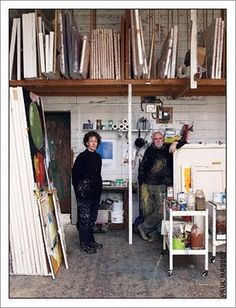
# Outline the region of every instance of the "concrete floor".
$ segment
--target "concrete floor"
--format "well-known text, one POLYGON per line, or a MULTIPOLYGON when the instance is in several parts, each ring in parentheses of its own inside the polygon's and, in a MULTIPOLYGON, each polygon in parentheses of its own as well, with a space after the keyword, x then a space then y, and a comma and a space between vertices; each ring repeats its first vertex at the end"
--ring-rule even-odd
POLYGON ((162 242, 149 242, 143 241, 137 233, 134 233, 133 241, 133 245, 128 244, 128 230, 111 230, 106 233, 99 233, 95 234, 97 241, 103 243, 104 247, 95 254, 89 255, 80 251, 78 234, 75 226, 71 225, 68 218, 64 226, 67 249, 69 270, 62 264, 54 281, 51 277, 37 276, 10 276, 9 297, 14 299, 49 298, 74 299, 89 298, 108 298, 153 299, 180 298, 187 299, 191 298, 216 299, 222 298, 222 279, 220 276, 220 256, 218 253, 214 264, 209 262, 209 271, 206 277, 201 276, 204 269, 204 256, 174 256, 174 270, 172 276, 168 277, 166 274, 168 270, 168 251, 162 256, 162 242))

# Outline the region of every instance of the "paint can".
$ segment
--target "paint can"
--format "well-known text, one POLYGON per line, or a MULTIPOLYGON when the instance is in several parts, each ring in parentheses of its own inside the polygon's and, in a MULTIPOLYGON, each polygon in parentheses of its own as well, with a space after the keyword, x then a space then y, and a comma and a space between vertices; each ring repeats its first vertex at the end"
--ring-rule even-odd
POLYGON ((111 211, 111 222, 114 223, 123 223, 124 219, 123 214, 124 211, 118 212, 111 211))
POLYGON ((112 206, 112 210, 115 212, 122 212, 123 210, 123 201, 121 200, 114 200, 112 206))

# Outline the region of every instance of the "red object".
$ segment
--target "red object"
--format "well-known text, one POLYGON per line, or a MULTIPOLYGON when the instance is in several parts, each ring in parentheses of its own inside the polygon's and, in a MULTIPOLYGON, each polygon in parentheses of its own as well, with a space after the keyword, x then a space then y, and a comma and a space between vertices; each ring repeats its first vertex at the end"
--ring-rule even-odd
POLYGON ((34 162, 35 176, 35 180, 40 186, 41 188, 44 185, 45 181, 45 174, 44 159, 43 155, 39 152, 38 151, 36 155, 34 155, 34 162))
POLYGON ((188 222, 192 222, 192 217, 190 216, 183 216, 183 221, 188 222))

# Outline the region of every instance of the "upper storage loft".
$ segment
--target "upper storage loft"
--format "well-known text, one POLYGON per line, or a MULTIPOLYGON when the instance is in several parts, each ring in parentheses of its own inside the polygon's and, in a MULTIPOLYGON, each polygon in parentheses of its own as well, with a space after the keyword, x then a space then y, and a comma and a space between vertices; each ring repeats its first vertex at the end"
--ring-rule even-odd
POLYGON ((10 9, 9 14, 10 25, 9 72, 10 86, 22 86, 40 96, 127 95, 128 83, 132 84, 132 95, 144 96, 148 95, 177 97, 190 96, 225 95, 226 47, 226 10, 201 9, 193 10, 162 9, 158 10, 135 10, 105 9, 93 10, 81 9, 32 10, 10 9))

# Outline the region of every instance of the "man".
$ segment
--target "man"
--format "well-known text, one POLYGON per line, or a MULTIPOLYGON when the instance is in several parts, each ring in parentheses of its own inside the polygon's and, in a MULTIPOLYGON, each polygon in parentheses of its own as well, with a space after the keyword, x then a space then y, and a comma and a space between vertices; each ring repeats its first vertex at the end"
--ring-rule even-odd
POLYGON ((142 212, 144 220, 137 228, 143 240, 152 241, 157 239, 161 229, 161 224, 163 217, 163 199, 166 193, 167 186, 173 186, 173 154, 175 150, 183 146, 187 142, 182 140, 173 142, 172 144, 164 143, 164 135, 160 132, 154 132, 152 138, 152 143, 146 150, 138 171, 138 180, 140 188, 140 197, 142 212))

